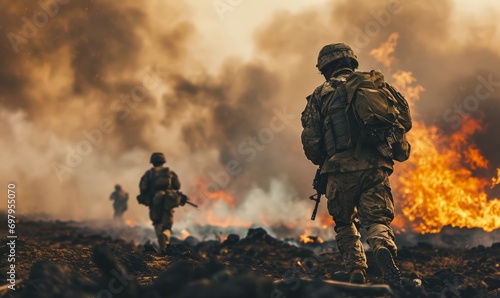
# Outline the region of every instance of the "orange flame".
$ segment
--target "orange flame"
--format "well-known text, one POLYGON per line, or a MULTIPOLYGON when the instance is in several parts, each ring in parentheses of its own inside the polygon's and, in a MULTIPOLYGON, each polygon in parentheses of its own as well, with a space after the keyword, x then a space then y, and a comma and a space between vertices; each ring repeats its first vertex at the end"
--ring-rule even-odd
POLYGON ((392 33, 389 37, 387 41, 383 43, 380 47, 372 50, 369 54, 373 56, 376 60, 382 63, 386 67, 390 69, 392 63, 396 61, 395 57, 393 55, 399 37, 399 33, 392 33))
POLYGON ((183 240, 190 236, 190 233, 186 230, 184 229, 180 231, 181 235, 181 240, 183 240))
POLYGON ((252 226, 252 222, 242 220, 234 216, 226 216, 228 215, 223 216, 219 214, 212 210, 208 210, 206 216, 207 214, 207 219, 208 223, 214 226, 216 226, 226 228, 231 226, 232 227, 238 227, 249 228, 252 226))
POLYGON ((130 227, 135 227, 135 221, 131 219, 127 219, 125 222, 126 225, 130 227))
POLYGON ((500 184, 500 168, 498 168, 497 171, 497 177, 492 178, 492 181, 491 188, 494 188, 495 186, 500 184))
POLYGON ((242 220, 237 217, 230 214, 230 211, 235 209, 236 205, 236 201, 234 197, 225 191, 207 192, 207 183, 201 179, 197 179, 196 184, 197 190, 199 194, 202 194, 206 201, 206 205, 202 208, 206 211, 206 220, 211 225, 222 227, 230 227, 228 226, 249 228, 252 226, 252 222, 242 220), (222 215, 218 210, 225 210, 222 215))
POLYGON ((316 218, 319 222, 320 223, 322 228, 326 230, 329 226, 330 227, 334 226, 334 222, 332 218, 329 214, 325 213, 319 213, 316 218))
POLYGON ((232 207, 233 209, 235 206, 235 201, 234 197, 227 193, 221 190, 220 191, 212 192, 207 192, 207 183, 203 180, 199 179, 195 182, 197 187, 198 193, 202 194, 204 197, 210 200, 221 200, 226 202, 228 206, 232 207))
POLYGON ((320 237, 314 237, 309 234, 311 233, 309 229, 306 229, 304 234, 302 235, 300 235, 300 242, 305 244, 310 243, 322 243, 325 241, 320 237))
MULTIPOLYGON (((477 178, 472 171, 477 168, 488 168, 488 162, 474 143, 469 141, 470 137, 475 133, 484 129, 479 122, 469 118, 464 119, 460 130, 448 136, 439 135, 437 126, 428 126, 414 113, 414 125, 408 136, 409 140, 412 145, 411 157, 407 162, 397 165, 396 173, 400 176, 395 184, 397 189, 402 197, 401 205, 403 213, 397 216, 393 224, 401 228, 408 226, 417 232, 428 233, 438 232, 446 225, 457 227, 479 227, 487 231, 491 231, 500 227, 500 199, 489 199, 484 188, 490 184, 488 179, 477 178)), ((420 85, 413 86, 416 81, 411 72, 397 71, 393 76, 394 84, 407 98, 411 107, 420 97, 420 93, 426 90, 420 85)), ((384 50, 372 51, 372 55, 379 61, 389 66, 394 60, 389 56, 395 51, 386 48, 396 46, 397 33, 390 36, 388 41, 381 46, 384 50)), ((498 177, 492 179, 492 186, 500 183, 500 169, 498 169, 498 177)))

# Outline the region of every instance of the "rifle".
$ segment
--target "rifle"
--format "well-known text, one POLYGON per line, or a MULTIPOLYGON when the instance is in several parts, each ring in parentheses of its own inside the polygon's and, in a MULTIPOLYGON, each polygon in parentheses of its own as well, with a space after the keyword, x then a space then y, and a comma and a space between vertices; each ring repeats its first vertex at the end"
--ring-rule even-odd
POLYGON ((315 220, 321 198, 321 196, 325 194, 326 192, 327 177, 323 176, 321 173, 321 167, 317 169, 312 185, 314 190, 316 190, 316 194, 309 196, 309 199, 316 202, 311 216, 311 220, 315 220))
POLYGON ((188 196, 179 191, 178 192, 181 198, 181 204, 182 206, 186 204, 190 205, 196 208, 198 208, 198 205, 194 204, 195 203, 190 202, 188 196))

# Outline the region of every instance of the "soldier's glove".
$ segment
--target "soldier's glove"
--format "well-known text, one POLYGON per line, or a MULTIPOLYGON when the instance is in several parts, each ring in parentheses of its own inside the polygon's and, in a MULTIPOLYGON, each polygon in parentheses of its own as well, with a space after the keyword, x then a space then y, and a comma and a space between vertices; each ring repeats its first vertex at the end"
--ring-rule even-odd
POLYGON ((185 205, 188 199, 188 197, 186 195, 182 194, 181 196, 180 205, 183 206, 185 205))

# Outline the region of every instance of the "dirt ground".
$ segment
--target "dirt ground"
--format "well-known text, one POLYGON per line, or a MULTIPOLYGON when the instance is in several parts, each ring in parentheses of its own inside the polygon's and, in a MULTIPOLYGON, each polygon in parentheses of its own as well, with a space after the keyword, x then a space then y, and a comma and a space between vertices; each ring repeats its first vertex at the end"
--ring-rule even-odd
MULTIPOLYGON (((16 290, 8 290, 5 285, 0 292, 3 297, 271 297, 500 297, 500 243, 495 243, 489 247, 479 246, 468 248, 439 248, 424 242, 411 246, 401 246, 396 260, 404 276, 403 286, 391 288, 381 284, 380 273, 370 251, 367 252, 369 269, 367 273, 370 285, 363 287, 353 287, 345 282, 348 277, 344 271, 340 254, 332 242, 303 244, 298 244, 273 238, 263 229, 250 229, 245 237, 230 235, 222 242, 214 240, 200 241, 192 236, 183 241, 173 239, 171 247, 171 255, 157 256, 150 243, 139 243, 129 240, 144 234, 144 228, 126 226, 105 232, 87 228, 80 224, 70 222, 21 220, 17 227, 19 237, 16 241, 16 290)), ((7 285, 9 247, 2 244, 1 284, 7 285)), ((7 235, 7 230, 1 230, 2 235, 7 235)))

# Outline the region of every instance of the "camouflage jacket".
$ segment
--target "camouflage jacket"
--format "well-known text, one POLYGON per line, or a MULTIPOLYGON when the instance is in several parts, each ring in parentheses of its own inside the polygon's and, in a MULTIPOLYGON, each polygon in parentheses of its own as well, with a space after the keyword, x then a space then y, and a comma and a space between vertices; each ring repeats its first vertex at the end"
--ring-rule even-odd
MULTIPOLYGON (((328 110, 323 106, 327 98, 333 96, 335 90, 328 80, 321 85, 315 89, 314 93, 307 97, 307 103, 301 118, 303 129, 301 137, 303 147, 306 157, 316 165, 322 166, 322 174, 355 171, 383 167, 388 168, 391 172, 393 169, 393 161, 382 156, 375 147, 367 146, 362 146, 360 154, 358 159, 353 159, 355 147, 335 154, 329 158, 327 157, 326 150, 324 143, 324 133, 323 128, 324 116, 321 111, 328 110)), ((342 69, 335 76, 336 79, 346 78, 353 72, 348 69, 342 69)))
POLYGON ((116 203, 125 203, 127 202, 129 198, 128 193, 122 190, 118 191, 114 191, 110 196, 110 200, 112 200, 116 203))
POLYGON ((154 167, 147 171, 142 177, 139 185, 141 194, 152 195, 157 191, 162 190, 169 190, 167 189, 179 190, 181 186, 177 174, 166 167, 162 166, 157 166, 159 167, 154 167), (159 179, 164 180, 163 178, 165 178, 169 181, 166 182, 158 183, 159 179), (162 177, 161 173, 166 173, 165 177, 162 177))

